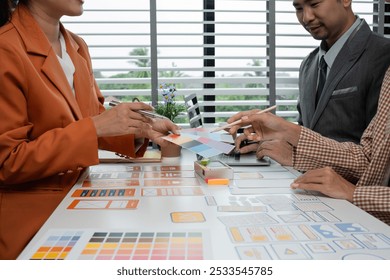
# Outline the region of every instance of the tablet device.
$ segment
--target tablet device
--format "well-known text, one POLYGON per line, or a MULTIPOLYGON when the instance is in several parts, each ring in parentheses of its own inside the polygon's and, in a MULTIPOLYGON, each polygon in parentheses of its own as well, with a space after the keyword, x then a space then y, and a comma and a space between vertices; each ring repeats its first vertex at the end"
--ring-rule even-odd
POLYGON ((230 166, 266 166, 270 165, 270 160, 271 159, 267 158, 258 159, 255 152, 251 153, 243 154, 234 154, 236 153, 228 154, 221 154, 211 158, 214 160, 219 160, 230 166))

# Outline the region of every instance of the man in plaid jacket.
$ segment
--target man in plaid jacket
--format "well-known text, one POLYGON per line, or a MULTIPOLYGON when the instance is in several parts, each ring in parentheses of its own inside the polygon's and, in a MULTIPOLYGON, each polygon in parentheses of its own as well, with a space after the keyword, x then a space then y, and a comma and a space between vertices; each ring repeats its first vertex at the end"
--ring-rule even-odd
MULTIPOLYGON (((236 147, 246 138, 264 143, 268 141, 284 141, 293 146, 293 151, 280 149, 271 156, 275 160, 284 164, 292 165, 295 169, 306 172, 292 183, 291 188, 319 191, 328 196, 347 200, 386 223, 390 226, 390 189, 389 185, 390 167, 390 68, 388 68, 383 81, 379 100, 377 113, 365 131, 359 144, 348 142, 341 143, 323 136, 306 128, 287 121, 270 113, 260 114, 254 114, 254 111, 241 112, 229 119, 228 123, 241 119, 241 126, 252 125, 244 130, 244 134, 237 138, 236 147)), ((257 150, 257 157, 265 156, 266 145, 260 144, 257 150)), ((233 135, 239 127, 234 125, 230 130, 233 135)))

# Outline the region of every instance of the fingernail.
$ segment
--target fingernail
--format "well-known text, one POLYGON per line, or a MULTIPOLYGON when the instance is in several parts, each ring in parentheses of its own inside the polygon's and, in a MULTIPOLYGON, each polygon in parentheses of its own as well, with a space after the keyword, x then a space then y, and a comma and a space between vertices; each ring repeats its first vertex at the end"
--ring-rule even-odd
POLYGON ((299 184, 295 183, 292 183, 290 186, 290 187, 296 189, 294 188, 298 188, 299 184))

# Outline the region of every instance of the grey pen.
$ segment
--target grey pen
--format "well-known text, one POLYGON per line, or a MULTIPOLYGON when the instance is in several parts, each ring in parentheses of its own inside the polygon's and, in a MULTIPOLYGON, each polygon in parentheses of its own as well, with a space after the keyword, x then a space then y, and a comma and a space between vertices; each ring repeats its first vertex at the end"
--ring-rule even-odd
MULTIPOLYGON (((166 119, 168 120, 170 119, 166 117, 158 114, 154 112, 145 110, 137 110, 135 111, 147 117, 152 118, 166 119)), ((120 104, 122 102, 115 100, 113 100, 109 102, 109 106, 114 107, 120 104)))

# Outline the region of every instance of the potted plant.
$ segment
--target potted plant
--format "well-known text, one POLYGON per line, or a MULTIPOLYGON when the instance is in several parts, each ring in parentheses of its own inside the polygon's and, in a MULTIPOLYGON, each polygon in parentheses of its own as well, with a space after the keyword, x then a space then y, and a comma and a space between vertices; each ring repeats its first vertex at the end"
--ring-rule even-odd
MULTIPOLYGON (((164 83, 159 85, 159 91, 161 95, 162 102, 155 107, 155 112, 170 119, 173 122, 178 115, 182 112, 186 110, 186 107, 182 104, 175 104, 176 89, 175 84, 172 85, 164 83)), ((167 158, 174 158, 180 156, 181 152, 181 146, 172 143, 172 144, 166 147, 161 147, 161 153, 162 157, 167 158)))
POLYGON ((176 88, 174 84, 172 85, 164 83, 162 83, 159 87, 159 91, 161 95, 162 99, 162 102, 156 106, 155 111, 157 113, 168 118, 173 122, 176 117, 182 112, 186 110, 186 107, 182 104, 176 104, 175 101, 175 96, 176 88))

